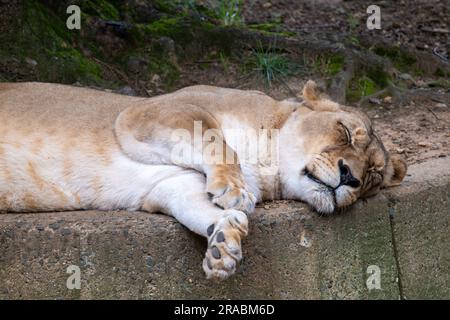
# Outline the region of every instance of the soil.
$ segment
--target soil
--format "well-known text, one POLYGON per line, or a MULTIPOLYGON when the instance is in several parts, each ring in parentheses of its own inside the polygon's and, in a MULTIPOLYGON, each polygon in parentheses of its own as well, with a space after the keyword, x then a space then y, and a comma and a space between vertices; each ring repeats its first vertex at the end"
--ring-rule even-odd
MULTIPOLYGON (((419 163, 434 158, 450 157, 450 90, 439 88, 418 88, 410 89, 403 102, 391 103, 379 98, 380 105, 371 103, 361 106, 373 121, 375 129, 382 139, 387 149, 392 152, 402 154, 409 164, 419 163)), ((374 1, 322 1, 273 0, 269 1, 244 1, 244 18, 246 23, 251 24, 266 23, 270 21, 279 21, 279 30, 295 32, 300 37, 313 37, 319 40, 327 40, 336 42, 343 41, 350 36, 371 36, 365 25, 367 17, 366 8, 374 1)), ((394 3, 387 1, 378 1, 382 11, 382 30, 375 35, 388 42, 407 48, 438 53, 440 58, 448 59, 450 55, 450 1, 430 0, 432 1, 399 1, 394 3)), ((225 74, 219 61, 212 61, 199 69, 199 63, 185 66, 182 77, 184 83, 199 83, 246 89, 259 89, 278 99, 291 98, 301 91, 305 77, 291 77, 284 83, 276 83, 270 87, 254 78, 242 76, 235 65, 231 65, 225 74)), ((428 81, 427 76, 416 81, 428 81)))
POLYGON ((381 138, 385 146, 390 152, 402 154, 409 164, 419 163, 429 159, 440 158, 448 158, 450 162, 450 122, 449 93, 446 94, 446 104, 436 101, 444 101, 445 95, 441 96, 442 100, 436 99, 432 93, 428 92, 418 91, 415 97, 407 104, 402 106, 386 103, 381 106, 364 108, 366 112, 372 120, 376 131, 381 138))
POLYGON ((330 0, 326 1, 322 0, 271 0, 269 1, 246 1, 245 18, 247 23, 261 23, 269 21, 280 20, 284 28, 294 32, 303 37, 308 36, 313 36, 319 39, 328 39, 335 42, 341 42, 350 36, 361 35, 369 36, 374 38, 381 37, 387 42, 426 51, 434 49, 448 59, 450 51, 450 1, 434 0, 425 0, 377 1, 366 0, 352 1, 330 0), (368 30, 366 26, 367 15, 366 10, 372 4, 378 5, 381 10, 381 30, 368 30))

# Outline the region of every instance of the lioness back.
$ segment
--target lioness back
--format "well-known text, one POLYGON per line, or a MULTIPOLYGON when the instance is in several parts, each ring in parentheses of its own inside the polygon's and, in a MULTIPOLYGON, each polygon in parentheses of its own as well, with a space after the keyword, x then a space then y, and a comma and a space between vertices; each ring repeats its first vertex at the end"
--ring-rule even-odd
MULTIPOLYGON (((92 208, 108 210, 117 209, 140 209, 142 199, 152 188, 151 181, 155 182, 175 174, 183 174, 187 169, 157 161, 147 164, 132 158, 118 141, 115 125, 122 111, 137 106, 164 109, 164 116, 181 121, 190 113, 172 115, 174 109, 195 106, 212 115, 221 129, 246 128, 271 128, 279 126, 283 118, 295 108, 291 102, 279 102, 258 91, 246 91, 208 86, 198 86, 188 87, 172 93, 151 98, 130 97, 91 89, 49 83, 18 83, 14 84, 0 84, 0 211, 33 211, 87 209, 92 208)), ((145 112, 136 114, 140 118, 145 117, 145 112)), ((170 140, 170 135, 163 138, 170 140)), ((255 179, 254 188, 258 185, 255 179)))

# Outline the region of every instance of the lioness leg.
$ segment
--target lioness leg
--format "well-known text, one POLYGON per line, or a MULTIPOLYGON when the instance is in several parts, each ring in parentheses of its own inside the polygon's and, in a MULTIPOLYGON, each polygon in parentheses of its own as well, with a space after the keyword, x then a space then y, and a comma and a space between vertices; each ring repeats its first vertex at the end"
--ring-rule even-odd
POLYGON ((244 212, 232 209, 223 210, 213 205, 204 191, 205 185, 205 179, 203 175, 194 171, 188 171, 183 175, 169 178, 161 182, 151 190, 145 200, 143 208, 148 211, 160 211, 174 217, 181 223, 192 231, 206 237, 209 242, 203 263, 203 267, 208 279, 224 279, 231 275, 235 272, 237 263, 242 259, 241 239, 247 235, 248 229, 248 219, 244 212))
POLYGON ((223 209, 235 209, 247 212, 253 212, 256 198, 248 189, 242 173, 237 155, 226 143, 219 124, 211 114, 198 106, 188 104, 173 106, 164 106, 162 101, 157 104, 137 106, 126 109, 120 114, 115 125, 116 135, 123 151, 134 160, 148 164, 173 164, 187 168, 191 168, 203 173, 207 176, 206 191, 212 195, 212 201, 223 209))

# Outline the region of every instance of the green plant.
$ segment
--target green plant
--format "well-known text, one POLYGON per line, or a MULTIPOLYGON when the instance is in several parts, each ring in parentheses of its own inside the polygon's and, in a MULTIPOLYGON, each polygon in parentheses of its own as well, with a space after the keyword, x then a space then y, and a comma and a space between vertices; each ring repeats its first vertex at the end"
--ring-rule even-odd
POLYGON ((445 79, 441 79, 443 78, 437 80, 429 82, 428 85, 428 86, 433 87, 440 87, 446 89, 450 89, 450 81, 445 79))
POLYGON ((361 78, 360 78, 357 84, 360 92, 360 94, 362 97, 370 95, 376 92, 377 91, 377 87, 374 81, 371 79, 365 76, 361 78))
POLYGON ((271 47, 265 50, 259 41, 258 48, 252 49, 252 53, 248 61, 248 64, 253 72, 255 72, 263 76, 264 79, 269 86, 271 85, 272 81, 277 80, 282 80, 282 78, 289 75, 295 70, 295 66, 284 56, 276 52, 276 50, 271 47))
POLYGON ((359 24, 359 21, 355 16, 351 15, 347 18, 347 22, 351 30, 353 30, 357 28, 359 24))
POLYGON ((102 0, 94 0, 96 1, 88 0, 83 0, 80 5, 83 10, 87 13, 91 15, 97 16, 105 20, 119 20, 120 16, 119 12, 110 2, 102 0))
POLYGON ((177 0, 175 3, 182 9, 184 13, 189 13, 187 12, 191 11, 197 12, 197 7, 196 0, 177 0))
POLYGON ((175 3, 186 15, 189 12, 195 13, 198 16, 206 16, 214 18, 220 21, 222 25, 228 26, 241 24, 243 20, 241 14, 242 4, 243 0, 208 0, 204 1, 192 0, 176 0, 175 3))
POLYGON ((221 21, 223 25, 228 26, 240 24, 242 22, 241 11, 241 0, 220 0, 214 5, 216 13, 218 17, 221 21))
POLYGON ((381 56, 389 58, 393 63, 395 68, 403 72, 408 72, 411 68, 417 61, 416 57, 412 55, 412 54, 397 46, 377 46, 372 48, 373 52, 381 56))
POLYGON ((226 75, 227 73, 228 75, 229 67, 229 60, 225 55, 224 53, 220 52, 219 57, 221 65, 226 75))
POLYGON ((383 89, 371 78, 367 75, 362 75, 353 79, 352 79, 346 93, 346 99, 351 102, 357 101, 364 97, 369 96, 383 89))
POLYGON ((354 45, 359 46, 360 44, 358 38, 354 36, 351 36, 349 39, 350 43, 354 45))
POLYGON ((305 55, 303 57, 303 63, 305 67, 314 73, 318 74, 322 76, 333 76, 337 74, 342 70, 344 63, 344 59, 342 55, 328 55, 320 54, 312 57, 305 55))
POLYGON ((257 31, 264 34, 270 35, 292 37, 290 36, 294 36, 297 34, 295 32, 283 30, 281 22, 266 22, 264 23, 258 23, 248 24, 247 26, 249 29, 257 31))

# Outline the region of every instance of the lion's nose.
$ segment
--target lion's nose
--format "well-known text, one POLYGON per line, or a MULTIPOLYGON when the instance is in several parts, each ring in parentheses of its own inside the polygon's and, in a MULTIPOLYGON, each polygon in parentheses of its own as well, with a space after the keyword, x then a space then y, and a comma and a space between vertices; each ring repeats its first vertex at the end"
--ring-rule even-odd
POLYGON ((352 175, 350 168, 346 165, 344 164, 342 159, 338 160, 338 164, 340 172, 340 185, 347 185, 351 187, 356 188, 360 186, 360 181, 352 175))

